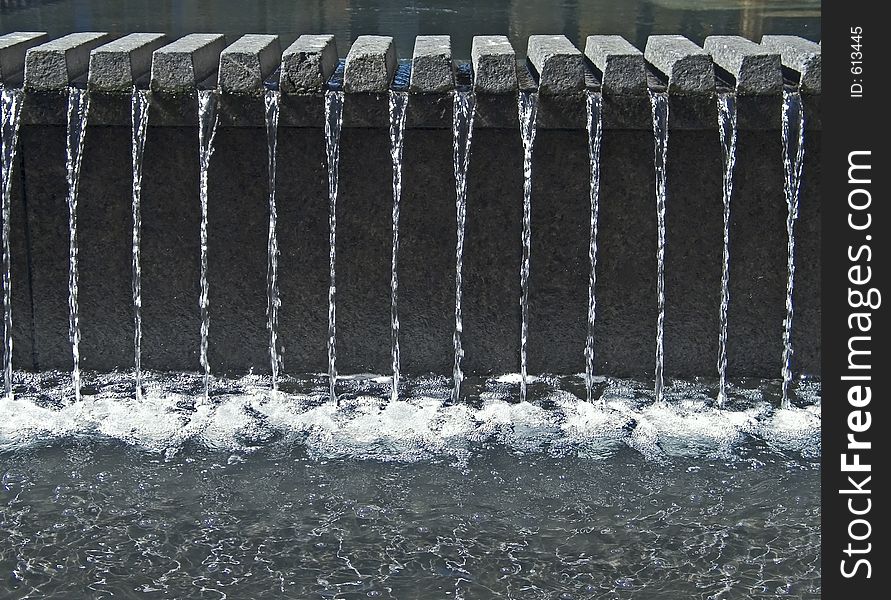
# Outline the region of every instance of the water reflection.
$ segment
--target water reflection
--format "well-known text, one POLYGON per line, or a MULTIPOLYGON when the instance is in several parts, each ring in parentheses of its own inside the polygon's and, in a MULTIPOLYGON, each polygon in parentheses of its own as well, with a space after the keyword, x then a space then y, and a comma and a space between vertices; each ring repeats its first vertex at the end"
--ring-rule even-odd
POLYGON ((528 0, 337 0, 298 2, 287 0, 203 0, 188 2, 165 0, 0 0, 0 30, 42 30, 56 36, 78 30, 133 31, 162 31, 176 37, 193 32, 222 32, 232 40, 244 33, 263 32, 279 34, 285 44, 304 33, 334 33, 340 55, 345 55, 351 41, 360 34, 394 35, 400 57, 411 57, 415 35, 450 33, 454 52, 457 58, 469 57, 472 36, 507 32, 519 53, 524 51, 527 37, 534 33, 566 34, 576 45, 592 34, 621 34, 642 49, 650 34, 680 33, 700 43, 707 35, 736 34, 757 40, 764 34, 790 34, 818 40, 820 29, 820 0, 563 0, 545 3, 528 0))

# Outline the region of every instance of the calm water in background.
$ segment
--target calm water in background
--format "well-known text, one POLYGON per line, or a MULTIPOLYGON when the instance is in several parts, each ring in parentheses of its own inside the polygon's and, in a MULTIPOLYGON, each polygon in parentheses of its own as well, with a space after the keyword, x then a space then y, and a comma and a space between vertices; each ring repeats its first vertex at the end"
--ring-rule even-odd
POLYGON ((820 2, 816 0, 562 0, 544 3, 530 0, 325 0, 306 1, 282 0, 210 0, 182 2, 174 0, 0 0, 0 31, 39 30, 57 36, 76 31, 160 31, 177 37, 193 32, 224 32, 231 42, 243 33, 275 33, 287 44, 303 33, 331 33, 336 35, 339 54, 344 57, 351 41, 362 34, 394 35, 399 57, 410 58, 416 34, 450 34, 455 58, 468 58, 473 35, 507 34, 520 54, 524 52, 527 37, 532 34, 564 34, 581 47, 587 34, 620 34, 642 49, 651 34, 680 33, 699 43, 708 35, 741 35, 757 41, 763 34, 792 34, 815 40, 820 38, 820 2))

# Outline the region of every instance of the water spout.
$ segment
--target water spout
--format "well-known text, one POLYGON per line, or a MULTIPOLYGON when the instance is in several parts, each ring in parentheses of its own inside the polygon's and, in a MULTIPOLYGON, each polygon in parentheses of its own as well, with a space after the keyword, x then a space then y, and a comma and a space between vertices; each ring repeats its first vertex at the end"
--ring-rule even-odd
POLYGON ((463 273, 463 255, 465 234, 467 183, 475 110, 475 98, 472 92, 459 90, 454 93, 453 108, 453 163, 456 186, 456 211, 457 229, 455 295, 455 327, 453 337, 454 354, 453 377, 451 400, 452 404, 459 403, 463 378, 461 363, 464 353, 462 345, 463 319, 462 313, 463 273))
POLYGON ((720 94, 718 98, 718 124, 723 160, 723 242, 721 294, 719 317, 719 349, 717 366, 719 378, 719 389, 717 399, 717 407, 723 407, 727 399, 727 383, 726 379, 728 328, 730 245, 729 245, 731 200, 736 153, 737 127, 736 98, 734 94, 720 94))
POLYGON ((2 218, 3 264, 4 312, 4 372, 5 394, 7 400, 13 400, 13 351, 11 289, 11 250, 10 231, 12 174, 14 169, 23 95, 21 90, 3 88, 2 93, 2 218))
POLYGON ((782 409, 791 407, 790 392, 792 373, 791 363, 793 351, 791 338, 794 312, 793 295, 795 268, 794 252, 795 248, 794 226, 799 214, 799 196, 804 154, 804 140, 805 118, 800 94, 796 92, 784 92, 782 118, 783 159, 785 173, 784 188, 787 211, 786 227, 787 233, 787 281, 785 301, 786 312, 784 322, 783 340, 782 389, 782 409))
POLYGON ((399 91, 391 91, 389 96, 390 136, 390 151, 392 163, 392 190, 393 196, 392 219, 391 291, 391 342, 392 372, 391 400, 395 402, 398 398, 398 391, 400 372, 400 358, 398 304, 398 268, 399 230, 400 208, 402 184, 402 161, 404 141, 404 130, 407 106, 409 97, 408 93, 399 91))
POLYGON ((210 160, 213 152, 213 143, 218 120, 217 109, 217 95, 211 90, 198 90, 199 149, 200 187, 199 192, 201 211, 200 240, 200 294, 199 301, 201 321, 200 361, 204 374, 204 398, 206 402, 209 398, 210 366, 207 355, 210 319, 209 310, 208 254, 208 180, 210 160))
POLYGON ((664 266, 666 239, 666 194, 667 174, 666 170, 668 137, 669 102, 667 93, 650 93, 655 144, 656 205, 658 236, 656 257, 657 261, 657 319, 655 365, 655 399, 657 403, 663 403, 664 328, 665 308, 664 279, 664 266))
POLYGON ((537 93, 520 92, 518 99, 520 130, 524 153, 523 165, 524 183, 522 243, 522 259, 520 271, 520 281, 521 293, 520 297, 521 317, 520 372, 521 376, 520 387, 520 401, 525 402, 527 394, 527 357, 530 261, 531 253, 531 206, 532 184, 532 157, 536 128, 536 116, 538 105, 537 93))
POLYGON ((269 345, 272 391, 277 392, 279 375, 283 362, 278 340, 278 332, 280 300, 278 284, 278 258, 276 188, 277 131, 278 129, 280 92, 276 90, 267 90, 265 94, 265 113, 267 140, 268 178, 268 202, 269 218, 267 248, 267 326, 269 334, 269 345))
POLYGON ((132 176, 132 291, 134 310, 134 347, 135 393, 136 400, 141 402, 143 393, 142 386, 141 351, 142 330, 141 261, 140 253, 142 224, 141 215, 141 208, 143 160, 149 114, 149 95, 147 91, 134 88, 132 93, 131 104, 132 134, 131 144, 132 176))
POLYGON ((329 222, 329 282, 328 305, 328 338, 327 343, 328 357, 329 397, 332 402, 337 402, 336 389, 337 373, 336 364, 336 219, 340 138, 342 122, 343 92, 330 90, 325 93, 325 135, 328 166, 329 222))
POLYGON ((69 216, 69 337, 72 348, 73 363, 72 378, 75 401, 79 401, 81 396, 80 351, 79 347, 81 335, 79 321, 78 292, 77 206, 80 171, 89 107, 89 95, 87 91, 73 87, 68 90, 66 169, 68 188, 67 201, 69 216))
POLYGON ((586 395, 588 402, 593 402, 594 369, 595 349, 594 329, 596 316, 596 293, 597 242, 599 213, 600 178, 600 156, 602 133, 602 94, 594 92, 587 92, 587 121, 590 165, 590 201, 591 211, 589 253, 590 272, 589 277, 587 323, 587 333, 585 349, 585 373, 586 395))

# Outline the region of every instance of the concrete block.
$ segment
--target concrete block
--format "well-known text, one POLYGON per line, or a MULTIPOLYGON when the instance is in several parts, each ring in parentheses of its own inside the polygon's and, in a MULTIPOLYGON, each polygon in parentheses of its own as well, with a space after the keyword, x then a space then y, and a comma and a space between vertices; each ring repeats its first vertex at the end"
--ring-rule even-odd
POLYGON ((527 55, 528 59, 539 75, 538 88, 541 95, 549 95, 573 93, 582 91, 585 87, 585 73, 584 58, 581 52, 563 35, 531 35, 528 40, 527 55))
POLYGON ((709 36, 704 43, 704 49, 712 55, 713 62, 733 76, 737 93, 741 95, 769 95, 781 93, 783 85, 780 55, 776 52, 738 36, 709 36))
POLYGON ((644 58, 668 78, 668 92, 681 95, 690 94, 706 94, 713 93, 715 89, 714 70, 711 56, 697 45, 681 35, 657 35, 648 37, 644 58))
POLYGON ((359 36, 353 44, 346 58, 343 89, 347 93, 381 93, 387 91, 396 69, 396 55, 392 37, 386 36, 359 36))
POLYGON ((247 94, 261 92, 264 88, 264 81, 278 68, 281 58, 281 49, 277 35, 244 35, 224 50, 220 55, 219 82, 220 88, 224 93, 247 94))
POLYGON ((221 34, 190 34, 156 50, 153 55, 151 78, 151 90, 173 93, 181 93, 194 89, 197 84, 215 72, 218 66, 220 55, 225 46, 225 37, 221 34))
POLYGON ((418 36, 416 39, 412 59, 410 90, 414 92, 429 93, 441 93, 453 89, 455 85, 454 69, 452 59, 450 37, 445 35, 437 36, 418 36))
POLYGON ((91 90, 110 92, 129 92, 137 80, 151 70, 152 53, 164 44, 166 36, 160 33, 133 33, 98 47, 90 53, 88 84, 91 90))
POLYGON ((110 38, 109 34, 98 32, 89 32, 85 33, 74 33, 28 49, 26 56, 24 83, 26 88, 41 91, 58 90, 67 87, 71 82, 87 72, 89 64, 90 52, 110 38))
POLYGON ((285 50, 282 59, 280 79, 280 88, 283 93, 290 93, 322 90, 325 84, 337 68, 338 58, 334 35, 302 35, 285 50))
POLYGON ((471 56, 474 75, 473 87, 477 93, 508 93, 516 91, 518 87, 516 71, 516 60, 515 53, 506 36, 474 36, 472 44, 471 56))
POLYGON ((623 95, 647 95, 647 78, 643 53, 620 36, 608 35, 588 36, 586 43, 585 55, 602 74, 601 85, 604 94, 623 95))
POLYGON ((46 41, 48 34, 41 32, 13 32, 0 36, 0 84, 20 84, 22 79, 25 61, 25 53, 30 48, 46 41))
POLYGON ((801 92, 809 94, 821 94, 822 83, 821 45, 796 36, 774 35, 766 35, 762 37, 761 45, 775 51, 779 52, 783 66, 800 74, 799 87, 801 92))

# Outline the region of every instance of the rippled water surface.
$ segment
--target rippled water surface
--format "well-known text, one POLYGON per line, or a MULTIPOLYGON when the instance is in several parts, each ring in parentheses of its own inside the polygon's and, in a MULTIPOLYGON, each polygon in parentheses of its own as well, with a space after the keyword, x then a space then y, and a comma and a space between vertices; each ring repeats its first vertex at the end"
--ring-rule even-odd
POLYGON ((66 375, 48 374, 37 377, 18 376, 16 401, 0 403, 0 598, 732 598, 819 598, 819 384, 799 381, 793 409, 776 410, 780 381, 730 382, 728 409, 713 409, 717 382, 668 382, 665 407, 653 406, 650 384, 602 379, 596 386, 604 411, 577 398, 585 396, 583 377, 533 379, 526 403, 517 402, 517 376, 466 381, 467 402, 449 407, 450 381, 436 378, 404 381, 398 402, 389 402, 389 378, 356 378, 339 383, 341 407, 329 406, 325 376, 283 381, 275 396, 264 378, 214 382, 209 402, 204 403, 202 377, 147 375, 144 401, 135 404, 131 375, 87 376, 82 403, 72 403, 66 375))

